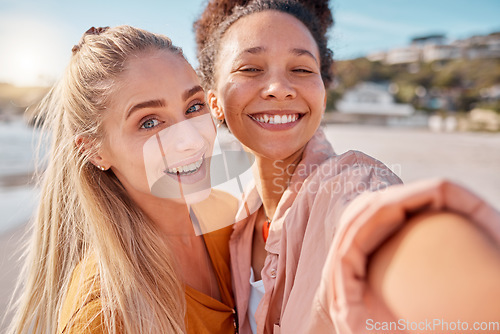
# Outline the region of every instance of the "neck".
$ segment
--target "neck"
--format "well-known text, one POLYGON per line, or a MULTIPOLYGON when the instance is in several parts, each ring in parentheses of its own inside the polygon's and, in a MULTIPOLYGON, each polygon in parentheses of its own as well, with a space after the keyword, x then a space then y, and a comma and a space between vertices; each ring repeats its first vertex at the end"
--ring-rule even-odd
POLYGON ((275 160, 260 156, 256 156, 256 170, 254 170, 254 176, 256 179, 256 186, 263 203, 266 216, 272 220, 279 202, 284 192, 287 188, 298 163, 300 162, 304 149, 303 147, 301 150, 282 160, 275 160))
POLYGON ((172 238, 188 239, 194 237, 195 233, 189 215, 189 208, 187 204, 182 202, 178 202, 168 199, 159 198, 155 196, 151 195, 137 194, 128 192, 132 197, 132 199, 143 211, 161 232, 165 237, 172 238))
POLYGON ((146 213, 164 234, 166 236, 170 238, 174 237, 191 237, 195 236, 189 212, 189 207, 184 203, 179 203, 162 198, 152 211, 146 213))

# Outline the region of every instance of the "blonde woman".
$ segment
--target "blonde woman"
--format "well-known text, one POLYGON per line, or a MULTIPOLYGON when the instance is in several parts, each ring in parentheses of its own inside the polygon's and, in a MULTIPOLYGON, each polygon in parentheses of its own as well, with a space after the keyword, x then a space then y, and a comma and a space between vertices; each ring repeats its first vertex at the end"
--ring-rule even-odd
POLYGON ((178 48, 166 37, 127 26, 113 28, 91 28, 73 49, 73 55, 64 75, 41 104, 37 118, 51 134, 51 149, 41 188, 41 198, 35 220, 23 273, 23 292, 9 333, 206 333, 235 333, 228 248, 229 227, 200 236, 195 230, 201 226, 213 225, 226 226, 232 221, 237 203, 230 197, 211 190, 208 170, 215 131, 197 76, 178 48))

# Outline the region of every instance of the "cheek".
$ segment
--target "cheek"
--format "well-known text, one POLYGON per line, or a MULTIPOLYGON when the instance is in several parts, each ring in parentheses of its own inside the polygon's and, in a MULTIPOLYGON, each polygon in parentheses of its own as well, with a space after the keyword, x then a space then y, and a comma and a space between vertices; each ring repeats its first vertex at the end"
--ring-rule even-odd
POLYGON ((109 135, 103 140, 101 148, 101 157, 106 160, 112 165, 114 166, 116 164, 117 156, 120 156, 119 155, 116 149, 120 146, 115 143, 117 142, 113 136, 109 135))
POLYGON ((248 85, 243 85, 245 84, 229 81, 221 88, 222 104, 225 113, 231 113, 238 112, 239 107, 245 104, 245 101, 249 95, 250 91, 248 85))
POLYGON ((214 142, 215 144, 216 133, 215 128, 210 128, 206 127, 200 131, 200 133, 204 140, 205 140, 208 147, 208 150, 210 153, 211 156, 213 152, 214 142))
POLYGON ((230 131, 236 136, 241 136, 245 131, 241 124, 243 121, 242 117, 246 117, 244 114, 245 108, 249 105, 250 101, 248 97, 248 92, 242 92, 241 86, 236 84, 226 91, 223 108, 225 117, 226 123, 230 131))
POLYGON ((225 112, 225 118, 226 124, 230 132, 239 140, 243 140, 247 133, 247 131, 243 123, 244 123, 243 117, 247 117, 237 110, 241 110, 234 105, 227 109, 230 111, 225 112))
POLYGON ((305 96, 307 97, 310 102, 311 107, 312 107, 316 110, 320 110, 322 114, 325 108, 325 102, 326 92, 323 83, 321 82, 322 83, 317 83, 313 85, 309 86, 310 88, 308 92, 306 92, 305 96))
POLYGON ((136 175, 139 173, 145 173, 144 154, 143 156, 144 142, 130 142, 125 139, 121 138, 110 141, 111 149, 109 150, 112 160, 112 164, 123 174, 132 174, 136 175))

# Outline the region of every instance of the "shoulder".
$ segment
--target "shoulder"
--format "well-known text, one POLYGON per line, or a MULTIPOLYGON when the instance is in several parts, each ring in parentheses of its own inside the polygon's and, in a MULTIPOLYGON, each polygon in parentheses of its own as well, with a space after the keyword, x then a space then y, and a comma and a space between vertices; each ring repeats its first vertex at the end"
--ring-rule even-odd
POLYGON ((303 183, 298 185, 298 193, 290 212, 292 217, 303 217, 309 221, 316 221, 316 224, 327 231, 333 231, 339 223, 341 215, 351 202, 365 192, 377 192, 393 185, 402 183, 399 177, 395 174, 385 165, 379 161, 359 151, 350 151, 334 156, 317 165, 303 183))
POLYGON ((98 276, 97 262, 95 256, 89 256, 81 261, 74 269, 67 291, 60 310, 58 328, 58 332, 63 333, 100 333, 104 332, 100 294, 100 284, 98 276))
POLYGON ((390 169, 390 168, 380 161, 362 152, 354 150, 350 150, 340 155, 337 155, 332 157, 319 166, 320 168, 318 172, 324 177, 333 176, 341 174, 349 174, 357 170, 358 174, 362 173, 367 174, 380 174, 380 176, 391 176, 396 177, 399 181, 399 179, 390 169))
POLYGON ((357 151, 348 151, 340 155, 332 157, 321 164, 312 176, 322 185, 323 191, 329 191, 333 185, 336 192, 349 192, 358 193, 366 191, 374 191, 383 189, 389 186, 402 183, 401 179, 387 166, 378 160, 364 153, 357 151))
POLYGON ((373 191, 380 190, 392 185, 402 183, 401 179, 387 166, 378 160, 364 153, 357 151, 348 151, 340 155, 333 156, 319 164, 314 166, 307 166, 312 170, 306 171, 297 170, 296 173, 311 173, 301 186, 300 192, 308 194, 308 198, 313 198, 325 196, 331 199, 350 194, 356 195, 365 191, 373 191))

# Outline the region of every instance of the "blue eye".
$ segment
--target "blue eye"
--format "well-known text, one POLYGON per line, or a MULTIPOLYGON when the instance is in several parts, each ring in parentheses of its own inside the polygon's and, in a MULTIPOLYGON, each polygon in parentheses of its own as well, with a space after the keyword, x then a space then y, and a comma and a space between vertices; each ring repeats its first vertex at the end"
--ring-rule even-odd
POLYGON ((142 123, 141 128, 146 129, 151 129, 159 125, 159 121, 156 119, 149 119, 142 123))
POLYGON ((205 103, 196 103, 187 109, 186 114, 190 114, 192 113, 201 111, 205 105, 205 103))

